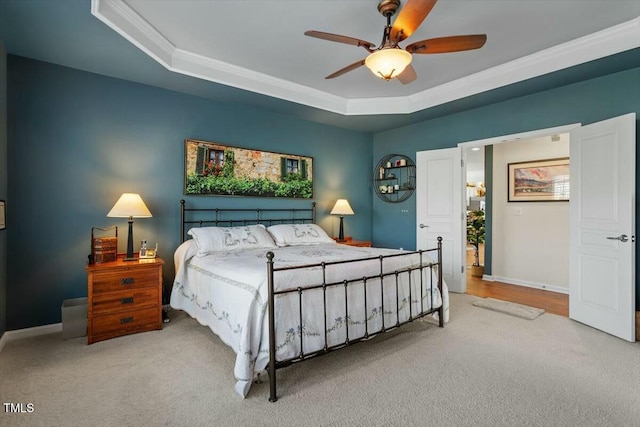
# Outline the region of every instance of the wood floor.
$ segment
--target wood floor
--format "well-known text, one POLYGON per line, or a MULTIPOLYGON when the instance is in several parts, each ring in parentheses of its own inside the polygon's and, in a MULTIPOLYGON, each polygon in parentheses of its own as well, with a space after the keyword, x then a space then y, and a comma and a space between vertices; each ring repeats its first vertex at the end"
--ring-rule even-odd
MULTIPOLYGON (((481 297, 488 297, 544 309, 549 313, 560 315, 568 317, 569 311, 569 300, 568 295, 559 293, 521 286, 502 283, 485 281, 480 278, 472 277, 468 268, 467 273, 467 293, 473 295, 481 297)), ((473 261, 472 252, 467 252, 471 254, 469 266, 473 261)), ((483 260, 482 251, 481 252, 481 264, 483 260)))

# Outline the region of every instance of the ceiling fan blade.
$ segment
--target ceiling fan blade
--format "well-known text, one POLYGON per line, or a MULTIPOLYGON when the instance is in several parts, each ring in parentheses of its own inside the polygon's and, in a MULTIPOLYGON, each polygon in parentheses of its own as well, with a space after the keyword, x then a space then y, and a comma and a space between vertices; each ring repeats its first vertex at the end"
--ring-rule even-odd
POLYGON ((365 64, 365 60, 364 59, 349 65, 341 69, 326 77, 324 78, 327 79, 332 79, 340 76, 346 73, 356 69, 364 65, 365 64))
POLYGON ((391 39, 397 43, 409 37, 420 25, 433 8, 437 0, 407 0, 393 24, 391 31, 391 39))
POLYGON ((408 84, 416 80, 417 79, 417 75, 415 70, 413 66, 410 64, 405 68, 401 74, 396 77, 402 84, 408 84))
POLYGON ((365 49, 369 50, 375 47, 375 44, 362 40, 346 36, 339 35, 335 34, 312 30, 310 30, 303 33, 307 36, 313 37, 330 41, 364 47, 365 49))
POLYGON ((418 54, 429 54, 455 52, 477 49, 483 46, 486 42, 487 36, 483 34, 479 35, 473 35, 453 36, 438 38, 428 39, 416 42, 409 45, 405 48, 408 52, 418 54))

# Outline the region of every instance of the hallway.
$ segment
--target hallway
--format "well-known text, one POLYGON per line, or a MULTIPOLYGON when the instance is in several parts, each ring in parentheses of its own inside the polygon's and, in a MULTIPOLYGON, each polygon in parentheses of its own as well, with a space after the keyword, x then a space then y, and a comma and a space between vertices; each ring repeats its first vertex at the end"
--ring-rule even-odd
MULTIPOLYGON (((569 295, 565 294, 527 287, 518 285, 514 285, 498 282, 485 281, 480 278, 472 276, 470 268, 473 262, 473 250, 467 250, 467 294, 483 297, 488 297, 544 309, 549 313, 555 314, 568 317, 569 313, 569 295)), ((482 244, 479 252, 481 265, 484 261, 484 249, 482 244)))

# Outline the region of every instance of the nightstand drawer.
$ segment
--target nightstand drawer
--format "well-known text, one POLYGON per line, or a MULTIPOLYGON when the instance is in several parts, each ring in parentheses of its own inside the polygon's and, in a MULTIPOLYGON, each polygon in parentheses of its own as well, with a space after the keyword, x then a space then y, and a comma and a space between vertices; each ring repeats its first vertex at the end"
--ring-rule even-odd
POLYGON ((157 329, 162 329, 162 323, 160 307, 150 308, 101 316, 95 316, 92 320, 92 328, 93 342, 127 334, 135 333, 157 329))
POLYGON ((93 293, 96 294, 104 292, 108 292, 135 289, 158 286, 158 268, 146 268, 144 269, 139 268, 135 269, 120 269, 112 271, 96 271, 93 275, 93 293))
POLYGON ((137 310, 141 308, 157 306, 159 301, 159 290, 157 286, 147 288, 137 289, 133 289, 117 292, 102 292, 94 295, 92 301, 93 315, 110 314, 122 311, 126 311, 137 310))

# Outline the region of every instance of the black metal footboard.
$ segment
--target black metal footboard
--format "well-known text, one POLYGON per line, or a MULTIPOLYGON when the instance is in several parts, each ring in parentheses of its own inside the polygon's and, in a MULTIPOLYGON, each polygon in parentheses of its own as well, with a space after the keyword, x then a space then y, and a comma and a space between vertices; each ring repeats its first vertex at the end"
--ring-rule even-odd
POLYGON ((270 386, 270 401, 275 402, 277 398, 276 370, 318 356, 367 340, 379 334, 393 330, 404 324, 434 313, 438 313, 440 327, 444 327, 444 304, 442 270, 442 238, 438 237, 437 247, 432 249, 366 258, 286 267, 274 267, 274 252, 267 253, 268 298, 269 358, 268 371, 270 386), (353 286, 363 286, 363 305, 365 312, 364 332, 350 336, 349 321, 345 322, 346 340, 329 344, 327 333, 328 328, 327 313, 327 291, 344 287, 344 319, 350 319, 348 289, 353 286), (298 294, 299 318, 298 332, 300 341, 300 353, 284 360, 276 360, 276 346, 275 301, 277 296, 292 295, 298 294), (324 328, 324 347, 305 351, 303 328, 304 330, 303 294, 310 291, 321 291, 323 298, 324 328), (348 280, 334 281, 327 281, 326 268, 333 265, 359 262, 378 259, 380 268, 378 273, 348 280), (279 272, 304 269, 322 268, 322 283, 278 290, 275 285, 279 272), (370 330, 367 315, 367 299, 370 292, 367 284, 380 282, 379 296, 382 304, 381 327, 370 330), (407 319, 400 320, 401 305, 399 294, 399 278, 407 274, 409 295, 409 312, 407 319), (385 271, 385 260, 401 257, 414 257, 419 255, 419 262, 393 271, 385 271), (385 307, 385 282, 387 278, 395 279, 395 307, 385 307), (412 276, 413 271, 419 271, 420 295, 412 295, 412 276), (439 307, 434 308, 434 275, 437 288, 440 294, 442 302, 439 307), (395 313, 396 321, 391 324, 385 324, 385 310, 395 313), (412 307, 419 296, 419 309, 415 313, 412 307), (432 252, 436 261, 434 261, 428 256, 432 252), (425 297, 428 302, 425 308, 425 297))

